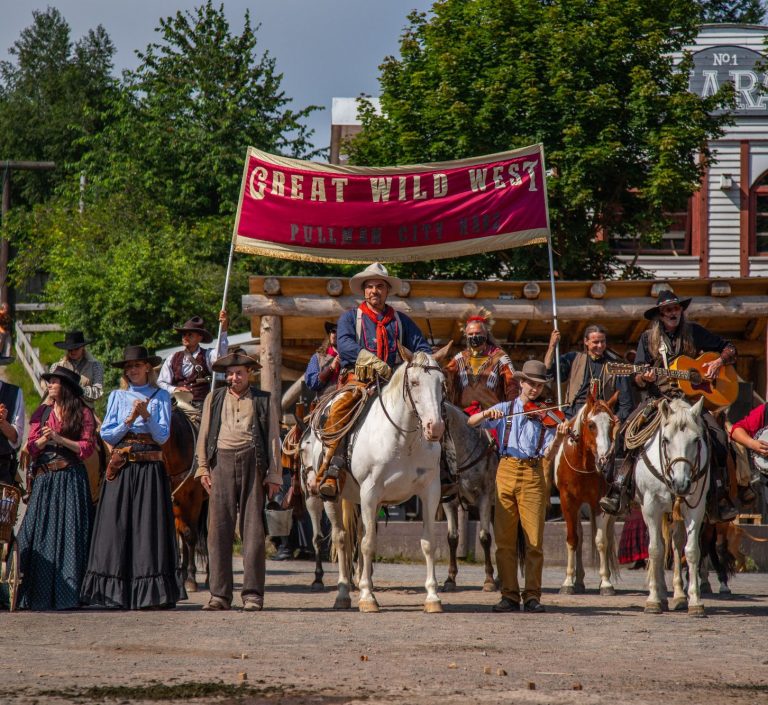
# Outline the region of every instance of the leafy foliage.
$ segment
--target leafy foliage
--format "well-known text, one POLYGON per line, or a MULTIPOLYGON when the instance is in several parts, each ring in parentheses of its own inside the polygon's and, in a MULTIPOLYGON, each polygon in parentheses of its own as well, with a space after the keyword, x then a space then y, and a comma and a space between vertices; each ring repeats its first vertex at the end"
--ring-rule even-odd
POLYGON ((702 23, 740 23, 759 24, 764 21, 766 10, 763 0, 699 0, 702 23))
POLYGON ((288 108, 290 101, 281 88, 282 75, 277 72, 275 60, 266 52, 257 58, 257 28, 253 28, 246 12, 243 33, 233 35, 222 6, 215 8, 209 0, 205 5, 161 20, 157 31, 161 39, 137 54, 142 62, 136 70, 125 73, 122 93, 111 108, 108 128, 86 141, 87 151, 83 164, 97 192, 144 192, 166 208, 174 218, 187 219, 235 212, 246 147, 250 145, 269 151, 303 157, 311 150, 310 131, 301 123, 315 108, 309 107, 296 111, 288 108))
POLYGON ((81 138, 98 133, 103 127, 101 114, 107 103, 116 96, 116 82, 111 76, 114 47, 103 27, 99 26, 73 44, 70 37, 70 27, 57 9, 49 7, 46 11, 33 11, 33 23, 23 31, 9 51, 14 60, 0 63, 0 158, 12 160, 56 161, 56 172, 18 172, 14 174, 14 198, 19 203, 38 203, 48 197, 83 156, 81 138))
MULTIPOLYGON (((673 60, 698 32, 698 6, 693 0, 550 0, 442 0, 434 4, 432 16, 414 12, 400 42, 400 57, 388 57, 381 66, 381 116, 363 99, 361 109, 363 132, 348 145, 352 160, 359 164, 411 163, 445 160, 498 152, 542 141, 551 175, 548 181, 551 226, 560 277, 585 279, 616 276, 616 262, 604 242, 612 236, 660 236, 666 224, 664 210, 678 206, 697 188, 703 167, 709 157, 706 141, 719 135, 726 118, 710 115, 716 106, 729 106, 728 89, 705 101, 688 91, 689 55, 676 67, 673 60)), ((548 270, 546 252, 540 247, 445 263, 427 263, 406 269, 423 275, 545 277, 548 270)))

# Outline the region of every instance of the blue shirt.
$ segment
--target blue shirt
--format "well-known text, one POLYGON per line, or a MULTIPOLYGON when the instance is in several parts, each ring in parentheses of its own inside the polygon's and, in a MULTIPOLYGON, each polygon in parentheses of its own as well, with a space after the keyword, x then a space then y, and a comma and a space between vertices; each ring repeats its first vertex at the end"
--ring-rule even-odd
POLYGON ((130 386, 128 390, 114 390, 109 396, 107 408, 100 432, 102 439, 111 445, 117 444, 129 431, 138 434, 150 434, 156 443, 161 445, 169 438, 170 432, 171 400, 168 392, 151 385, 137 386, 130 386), (140 415, 130 426, 125 425, 125 420, 130 415, 135 400, 145 400, 154 395, 147 407, 150 417, 146 422, 140 415))
POLYGON ((532 415, 526 415, 519 413, 523 411, 523 404, 518 397, 512 402, 502 402, 489 408, 501 409, 505 416, 499 419, 484 419, 481 423, 482 428, 496 431, 500 446, 504 440, 506 423, 511 426, 508 438, 507 447, 501 450, 502 454, 521 459, 529 459, 543 457, 548 447, 555 438, 556 429, 543 427, 542 423, 532 415), (509 419, 504 418, 511 413, 518 413, 509 419), (544 437, 541 439, 542 428, 544 428, 544 437))
MULTIPOLYGON (((361 350, 365 348, 375 355, 377 351, 376 340, 376 325, 364 313, 361 317, 361 339, 358 343, 356 332, 357 308, 344 312, 338 320, 337 329, 337 347, 341 360, 342 367, 349 368, 353 367, 361 350)), ((400 313, 387 325, 389 355, 385 361, 393 368, 397 362, 397 340, 401 340, 403 346, 414 353, 420 351, 432 354, 432 350, 426 341, 421 331, 411 319, 404 314, 400 313), (398 325, 402 325, 402 334, 399 335, 398 325)), ((382 313, 377 319, 384 318, 382 313)))

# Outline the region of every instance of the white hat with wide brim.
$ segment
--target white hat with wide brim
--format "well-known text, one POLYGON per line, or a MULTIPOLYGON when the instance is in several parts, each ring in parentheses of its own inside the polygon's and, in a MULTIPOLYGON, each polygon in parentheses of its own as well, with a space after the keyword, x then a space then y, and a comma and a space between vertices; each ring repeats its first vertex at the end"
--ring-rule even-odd
POLYGON ((350 286, 353 293, 362 295, 365 281, 376 279, 386 281, 390 286, 392 291, 397 295, 401 289, 401 281, 399 278, 389 275, 386 268, 380 263, 374 262, 361 272, 352 276, 349 282, 350 286))

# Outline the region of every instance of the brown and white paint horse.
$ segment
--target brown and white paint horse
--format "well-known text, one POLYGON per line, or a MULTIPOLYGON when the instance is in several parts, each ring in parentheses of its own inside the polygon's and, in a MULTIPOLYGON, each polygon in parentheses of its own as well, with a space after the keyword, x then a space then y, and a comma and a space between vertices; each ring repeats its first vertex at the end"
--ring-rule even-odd
POLYGON ((560 594, 573 594, 585 592, 584 578, 585 574, 582 557, 583 532, 580 516, 581 507, 585 504, 589 507, 593 540, 600 559, 600 595, 614 595, 615 591, 610 576, 617 573, 618 566, 614 526, 615 518, 599 511, 598 500, 607 492, 607 484, 602 471, 610 456, 619 421, 613 410, 618 398, 617 392, 608 402, 597 400, 590 394, 585 405, 570 422, 571 433, 565 438, 557 452, 554 463, 556 484, 559 492, 563 516, 566 521, 568 562, 565 579, 560 589, 560 594))

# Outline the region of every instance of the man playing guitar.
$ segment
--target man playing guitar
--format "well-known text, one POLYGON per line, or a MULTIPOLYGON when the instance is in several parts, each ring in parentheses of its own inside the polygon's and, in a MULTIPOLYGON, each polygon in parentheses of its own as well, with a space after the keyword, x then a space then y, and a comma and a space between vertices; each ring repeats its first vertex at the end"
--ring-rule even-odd
MULTIPOLYGON (((690 304, 691 298, 680 299, 670 290, 662 290, 658 295, 656 304, 644 313, 645 318, 651 321, 650 327, 641 335, 634 364, 668 368, 674 359, 682 355, 695 357, 705 352, 717 352, 719 357, 703 365, 702 372, 705 379, 714 380, 723 366, 736 364, 737 353, 733 344, 699 325, 686 319, 684 312, 690 304)), ((711 513, 720 521, 732 521, 736 516, 737 512, 728 492, 726 460, 727 450, 725 433, 709 412, 702 415, 708 429, 714 453, 713 461, 710 465, 710 489, 714 491, 711 513)), ((657 376, 656 370, 650 369, 634 376, 636 384, 653 398, 678 396, 682 393, 674 385, 674 381, 666 376, 657 376)), ((618 478, 610 485, 608 495, 600 500, 600 507, 609 514, 617 514, 622 507, 628 475, 621 472, 618 478)), ((634 465, 634 455, 629 453, 621 471, 628 470, 634 465)), ((645 409, 644 403, 628 419, 627 424, 645 409)))

